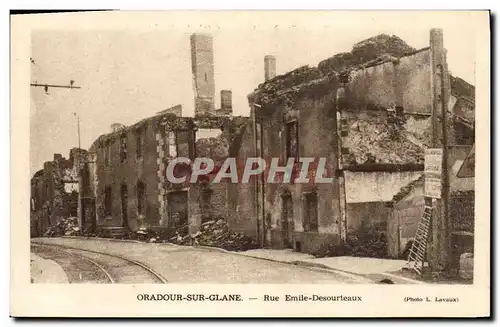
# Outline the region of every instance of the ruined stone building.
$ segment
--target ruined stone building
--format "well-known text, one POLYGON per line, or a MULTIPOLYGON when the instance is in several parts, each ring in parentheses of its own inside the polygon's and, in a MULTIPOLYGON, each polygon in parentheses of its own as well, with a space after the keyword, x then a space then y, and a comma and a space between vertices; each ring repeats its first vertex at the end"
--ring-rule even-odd
POLYGON ((34 174, 31 180, 31 198, 30 223, 32 236, 41 236, 51 226, 57 223, 60 218, 77 217, 79 212, 79 199, 80 185, 78 176, 79 172, 81 158, 85 157, 87 151, 75 148, 70 150, 69 160, 65 158, 60 154, 55 154, 52 161, 45 162, 43 168, 34 174))
MULTIPOLYGON (((202 221, 226 216, 226 184, 211 184, 200 178, 197 183, 190 184, 189 180, 182 184, 170 183, 166 177, 166 171, 169 161, 177 157, 193 158, 198 157, 209 157, 219 164, 229 155, 229 141, 238 137, 238 126, 245 123, 248 118, 242 117, 221 117, 209 115, 200 115, 193 117, 180 117, 167 112, 143 120, 133 125, 99 137, 90 148, 90 152, 95 154, 96 161, 95 168, 90 174, 97 209, 96 216, 97 228, 124 233, 137 230, 142 227, 150 229, 176 228, 182 231, 195 233, 202 221), (204 130, 210 131, 219 130, 219 136, 198 138, 197 134, 204 130)), ((178 163, 174 175, 181 177, 189 173, 189 166, 184 167, 178 163)))
MULTIPOLYGON (((130 126, 113 124, 110 133, 100 136, 93 144, 89 151, 95 155, 95 166, 90 171, 96 210, 96 230, 106 230, 113 234, 121 234, 137 230, 142 227, 153 229, 176 229, 180 232, 195 232, 204 220, 226 217, 226 184, 211 184, 206 180, 200 179, 195 185, 188 182, 181 184, 170 183, 165 176, 169 161, 177 157, 210 157, 219 165, 228 156, 232 145, 238 137, 239 126, 245 124, 248 118, 232 116, 232 94, 230 90, 220 90, 220 109, 214 105, 215 91, 212 36, 193 33, 191 37, 191 51, 195 113, 195 117, 183 117, 182 106, 178 105, 159 112, 153 117, 146 118, 130 126)), ((177 165, 176 172, 181 174, 188 173, 190 168, 177 165)))
MULTIPOLYGON (((276 77, 276 58, 269 56, 264 57, 264 82, 248 95, 251 117, 233 117, 231 91, 221 89, 220 108, 215 109, 214 98, 215 91, 212 40, 208 35, 192 35, 191 47, 195 117, 183 117, 181 105, 169 108, 129 126, 113 124, 110 133, 102 135, 92 144, 79 177, 81 192, 79 215, 82 228, 107 231, 111 234, 121 234, 141 228, 174 230, 195 233, 205 220, 223 218, 230 230, 242 233, 257 240, 262 247, 289 248, 302 252, 314 253, 329 245, 341 244, 364 234, 387 236, 393 247, 385 253, 397 253, 402 244, 394 240, 394 211, 396 207, 403 210, 408 203, 420 204, 419 195, 397 198, 404 188, 418 189, 424 167, 424 150, 432 145, 432 112, 436 98, 433 65, 437 53, 443 44, 440 38, 430 37, 429 48, 415 49, 396 36, 380 35, 355 44, 350 52, 338 54, 321 62, 317 67, 302 67, 276 77), (249 183, 211 183, 209 178, 199 178, 196 183, 172 184, 166 178, 167 164, 176 157, 210 157, 219 165, 228 157, 236 158, 240 170, 248 158, 259 157, 270 163, 270 158, 279 158, 283 167, 288 161, 298 165, 300 156, 314 158, 313 168, 319 164, 319 158, 325 158, 326 177, 334 178, 328 183, 315 183, 311 174, 309 183, 283 183, 278 180, 269 180, 266 174, 251 179, 249 183)), ((444 78, 443 88, 447 93, 447 119, 448 143, 453 146, 457 158, 468 151, 474 142, 474 88, 459 77, 444 78)), ((42 187, 46 169, 31 180, 34 194, 42 187)), ((178 166, 181 177, 190 167, 178 166)), ((407 210, 409 215, 418 216, 418 209, 407 210)), ((453 158, 448 164, 457 165, 453 158)))
MULTIPOLYGON (((333 179, 332 184, 289 184, 271 183, 264 179, 256 183, 252 191, 242 190, 238 202, 251 195, 257 214, 255 221, 261 243, 276 248, 288 247, 300 251, 312 253, 329 244, 337 244, 366 233, 387 234, 387 223, 391 210, 386 204, 407 184, 419 179, 423 172, 424 149, 431 146, 433 97, 432 78, 433 60, 437 47, 442 47, 442 39, 430 37, 429 47, 416 50, 396 36, 380 35, 355 44, 351 52, 338 54, 322 62, 316 67, 302 67, 280 76, 273 76, 275 60, 265 59, 267 80, 248 96, 254 119, 254 152, 261 157, 279 157, 284 166, 287 159, 302 157, 326 158, 326 170, 333 179)), ((468 147, 474 142, 474 87, 456 77, 444 78, 444 88, 449 94, 447 125, 449 144, 468 147)))

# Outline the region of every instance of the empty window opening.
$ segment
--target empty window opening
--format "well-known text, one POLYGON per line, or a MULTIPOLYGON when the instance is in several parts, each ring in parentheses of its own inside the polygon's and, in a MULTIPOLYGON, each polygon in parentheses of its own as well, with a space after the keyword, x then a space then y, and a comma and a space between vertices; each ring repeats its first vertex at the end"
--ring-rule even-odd
POLYGON ((282 209, 280 226, 283 244, 285 247, 290 248, 292 247, 293 219, 293 205, 292 198, 290 194, 286 194, 282 196, 282 209))
POLYGON ((297 252, 301 252, 302 248, 301 247, 301 242, 297 241, 295 243, 295 251, 297 252))
POLYGON ((127 138, 126 134, 122 134, 120 138, 120 158, 121 162, 124 162, 127 158, 127 138))
POLYGON ((297 121, 294 121, 286 124, 286 158, 294 158, 298 160, 299 153, 298 152, 298 126, 297 121))
POLYGON ((212 206, 211 204, 212 190, 208 189, 203 189, 201 192, 200 206, 202 219, 202 223, 208 221, 212 219, 212 206))
POLYGON ((104 200, 104 204, 105 216, 108 217, 112 216, 112 188, 109 186, 105 188, 104 200))
POLYGON ((103 149, 104 164, 105 166, 109 166, 110 165, 111 149, 111 144, 107 144, 103 149))
POLYGON ((136 157, 138 158, 142 158, 143 144, 143 134, 141 130, 137 130, 136 135, 136 157))
POLYGON ((195 139, 196 149, 196 157, 207 157, 216 160, 219 158, 227 158, 226 148, 224 145, 223 139, 221 137, 222 133, 222 129, 203 129, 201 128, 196 131, 195 139))
POLYGON ((192 131, 179 131, 176 133, 177 143, 177 154, 179 157, 183 157, 192 158, 193 156, 192 151, 193 147, 192 144, 194 144, 193 141, 192 137, 193 137, 192 131))
POLYGON ((168 156, 172 157, 173 158, 178 156, 177 134, 175 131, 168 131, 165 136, 166 151, 167 151, 168 156))
POLYGON ((188 195, 187 191, 180 191, 178 192, 171 192, 167 194, 167 201, 169 220, 169 225, 175 229, 179 234, 187 234, 189 230, 188 219, 188 195))

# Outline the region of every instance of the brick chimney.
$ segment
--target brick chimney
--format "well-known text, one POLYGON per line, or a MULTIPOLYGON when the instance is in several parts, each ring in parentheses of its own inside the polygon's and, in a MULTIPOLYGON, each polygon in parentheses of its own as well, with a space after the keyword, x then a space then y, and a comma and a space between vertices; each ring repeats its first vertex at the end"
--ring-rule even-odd
POLYGON ((220 91, 221 105, 221 109, 231 109, 232 111, 232 91, 230 90, 222 90, 220 91))
POLYGON ((201 34, 192 34, 190 39, 191 43, 191 56, 192 66, 193 82, 195 101, 195 115, 206 113, 215 113, 215 108, 214 104, 215 92, 214 67, 213 40, 211 35, 201 34))
POLYGON ((221 104, 221 108, 217 111, 217 115, 222 115, 227 116, 227 115, 231 116, 233 111, 232 108, 232 91, 230 90, 221 90, 220 93, 221 104))
POLYGON ((276 75, 276 60, 274 56, 270 55, 266 55, 264 58, 265 77, 265 81, 267 81, 275 77, 276 75))

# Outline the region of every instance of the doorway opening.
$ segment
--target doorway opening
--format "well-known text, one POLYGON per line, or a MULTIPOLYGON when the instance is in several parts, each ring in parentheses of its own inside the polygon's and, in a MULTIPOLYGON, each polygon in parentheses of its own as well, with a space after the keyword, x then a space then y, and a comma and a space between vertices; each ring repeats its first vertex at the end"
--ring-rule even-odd
POLYGON ((189 230, 188 219, 188 191, 175 191, 167 194, 168 212, 169 219, 171 227, 175 228, 178 233, 184 235, 188 234, 189 230))
POLYGON ((282 243, 285 248, 293 248, 292 238, 293 240, 293 231, 294 227, 293 216, 293 203, 292 198, 290 194, 286 194, 282 196, 282 205, 281 224, 280 224, 282 243))
POLYGON ((122 183, 121 188, 121 203, 122 223, 122 227, 128 228, 128 192, 127 185, 122 183))

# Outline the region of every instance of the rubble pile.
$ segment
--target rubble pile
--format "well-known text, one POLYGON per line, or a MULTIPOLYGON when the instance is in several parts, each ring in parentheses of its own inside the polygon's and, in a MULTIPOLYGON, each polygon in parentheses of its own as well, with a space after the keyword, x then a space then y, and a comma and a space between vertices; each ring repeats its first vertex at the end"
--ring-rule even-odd
POLYGON ((263 104, 274 102, 275 98, 280 96, 282 91, 291 89, 292 87, 296 87, 305 83, 316 80, 322 77, 319 71, 316 67, 303 66, 284 74, 276 77, 259 85, 256 97, 253 101, 263 104))
POLYGON ((46 237, 56 237, 63 236, 80 235, 80 230, 78 226, 78 217, 68 217, 66 218, 60 218, 56 224, 48 228, 44 235, 46 237))
POLYGON ((230 251, 243 251, 256 248, 258 247, 253 239, 240 233, 230 232, 227 225, 223 219, 218 220, 211 220, 201 224, 200 229, 196 234, 188 234, 183 236, 178 234, 169 239, 170 242, 181 245, 201 245, 221 248, 230 251))
POLYGON ((227 157, 229 149, 229 142, 225 136, 221 135, 217 137, 203 138, 196 141, 196 152, 199 157, 205 157, 210 158, 215 161, 223 160, 227 157))
POLYGON ((366 232, 348 236, 346 242, 338 245, 329 244, 321 248, 312 255, 318 258, 325 257, 346 256, 380 258, 387 258, 387 241, 384 233, 368 233, 366 232))
POLYGON ((347 246, 348 246, 350 255, 356 257, 362 257, 383 258, 387 257, 387 241, 384 233, 359 233, 358 234, 347 237, 347 246))
POLYGON ((351 52, 344 53, 340 53, 319 63, 318 67, 322 74, 325 74, 331 71, 342 72, 353 68, 364 63, 374 60, 380 57, 384 57, 388 55, 395 57, 401 57, 417 50, 410 46, 400 38, 393 35, 382 34, 377 36, 369 38, 354 45, 351 52))

